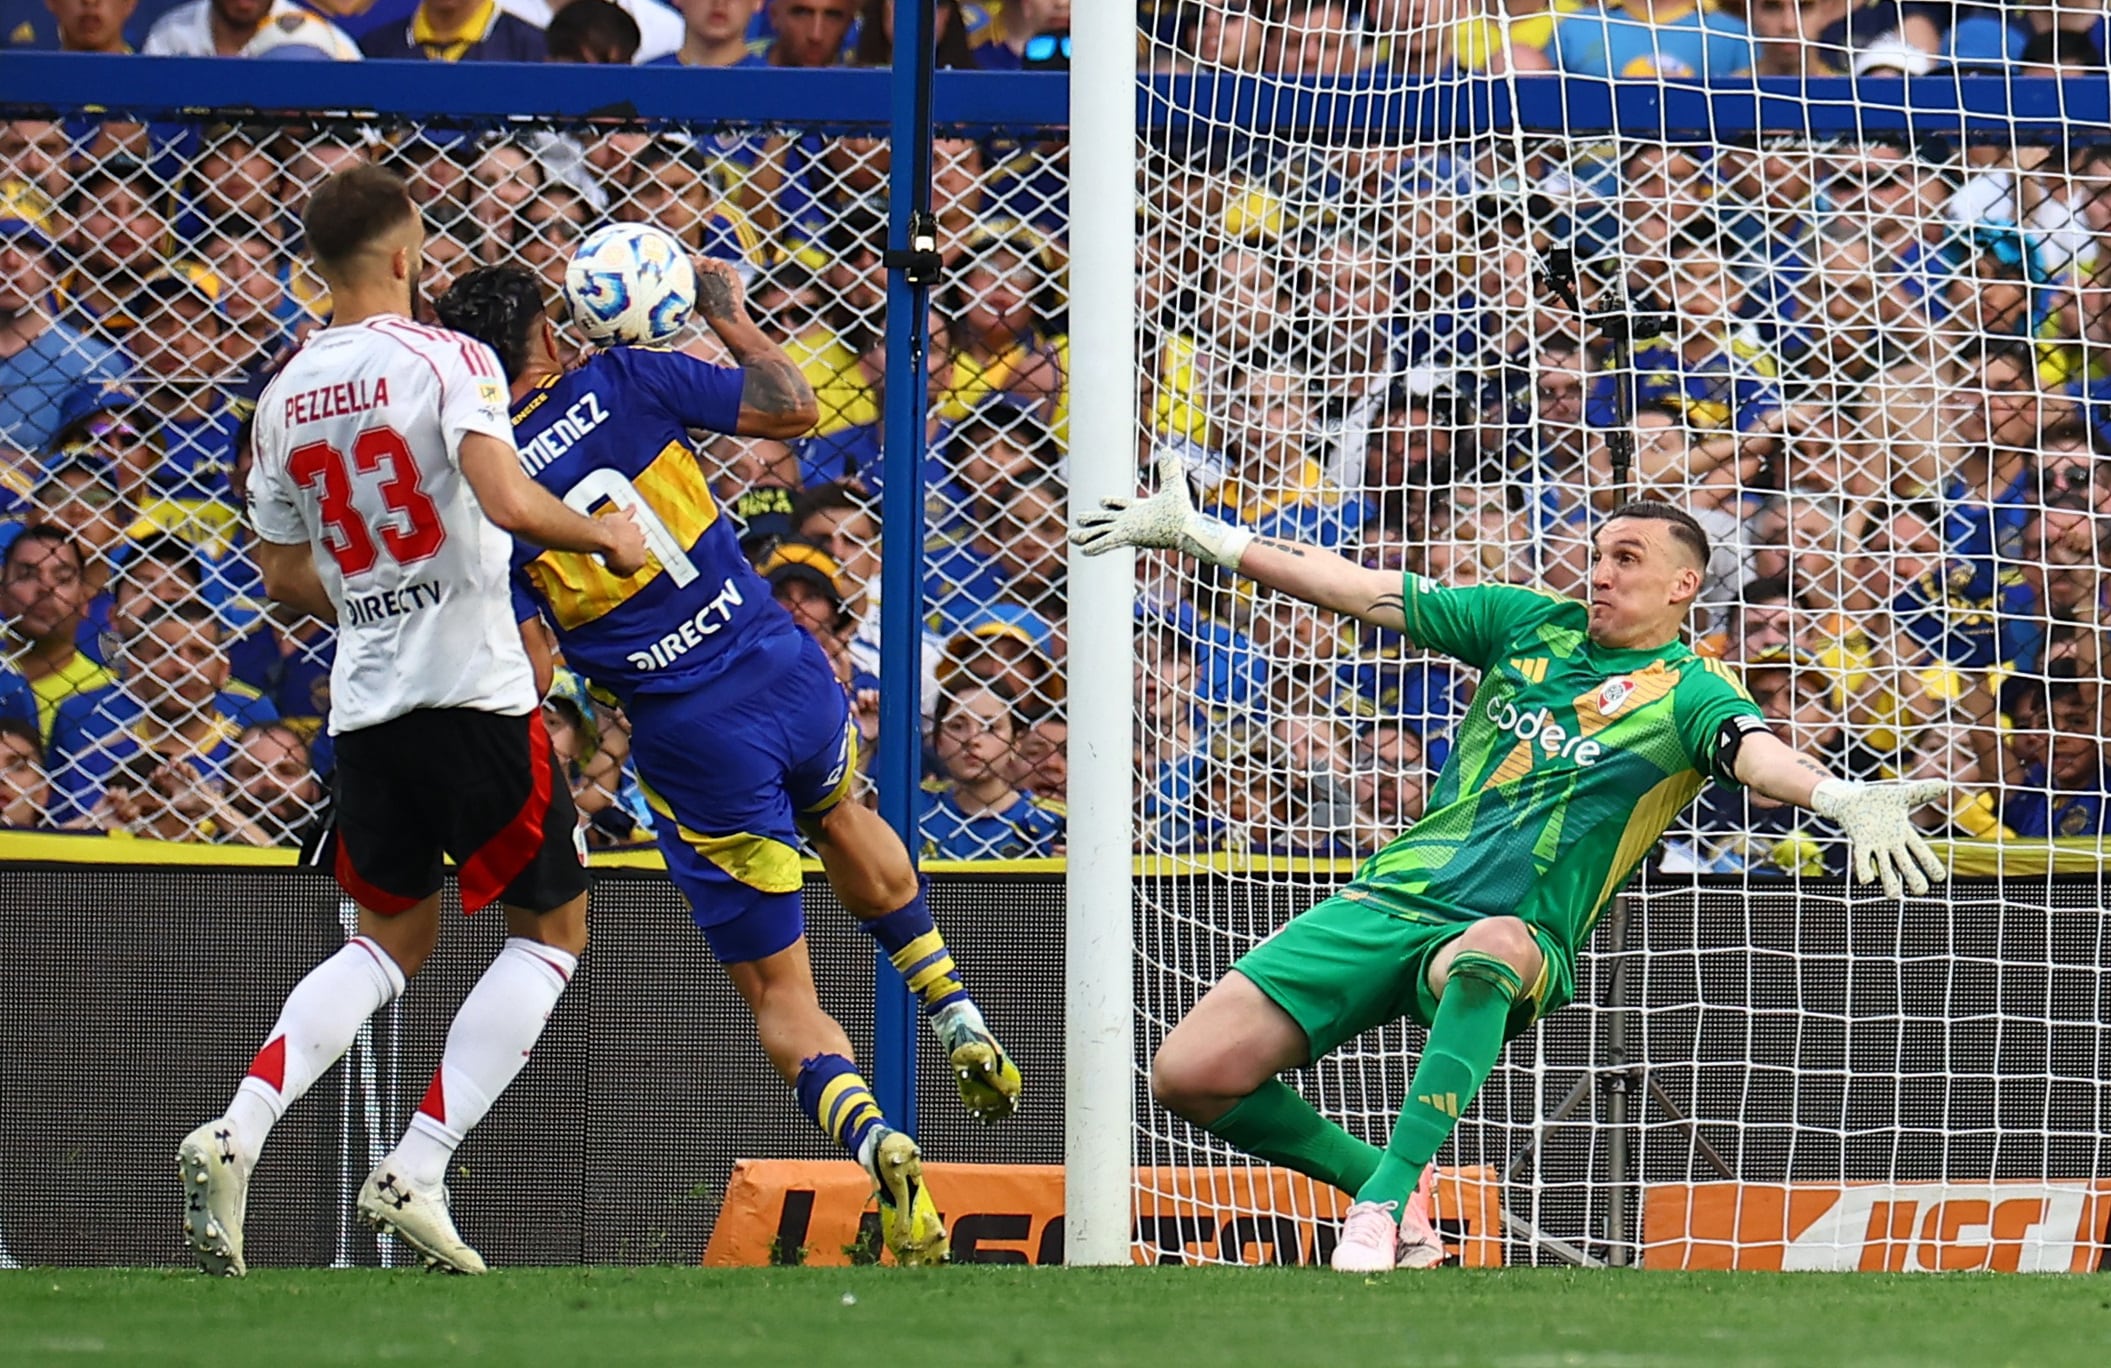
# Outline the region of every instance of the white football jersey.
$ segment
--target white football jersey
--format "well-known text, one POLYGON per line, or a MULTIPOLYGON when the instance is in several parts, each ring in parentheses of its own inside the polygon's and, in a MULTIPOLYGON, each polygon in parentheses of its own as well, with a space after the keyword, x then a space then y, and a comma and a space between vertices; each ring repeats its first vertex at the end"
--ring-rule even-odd
POLYGON ((479 432, 513 445, 506 384, 497 357, 482 342, 396 316, 379 316, 318 332, 287 364, 259 398, 247 507, 256 534, 276 544, 307 544, 339 616, 329 726, 332 735, 373 726, 415 709, 459 707, 510 715, 528 714, 539 705, 510 597, 511 537, 486 518, 458 463, 463 437, 479 432))

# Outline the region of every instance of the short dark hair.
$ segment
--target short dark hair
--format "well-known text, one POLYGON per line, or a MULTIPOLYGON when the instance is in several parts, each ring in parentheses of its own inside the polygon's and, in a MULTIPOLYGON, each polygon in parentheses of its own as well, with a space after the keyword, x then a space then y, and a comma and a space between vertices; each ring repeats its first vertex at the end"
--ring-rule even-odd
POLYGON ((2049 720, 2054 704, 2077 701, 2085 696, 2074 661, 2062 660, 2049 663, 2044 677, 2021 674, 2013 675, 2003 682, 1997 696, 1999 711, 2013 720, 2019 711, 2027 708, 2049 720))
POLYGON ((196 547, 175 533, 159 532, 150 535, 136 544, 118 574, 116 584, 137 584, 149 569, 176 572, 193 585, 202 588, 204 581, 203 567, 196 547))
POLYGON ((578 62, 597 60, 602 53, 613 53, 619 63, 628 64, 633 61, 641 44, 640 30, 632 16, 609 0, 573 0, 552 16, 546 28, 546 52, 551 61, 578 62))
POLYGON ((803 491, 794 499, 790 515, 795 532, 810 517, 818 512, 839 511, 863 513, 878 522, 880 517, 879 507, 848 484, 839 481, 811 487, 803 491))
POLYGON ((8 544, 4 557, 0 557, 0 566, 11 568, 16 561, 18 551, 36 543, 62 547, 72 552, 78 568, 85 569, 87 557, 80 545, 71 533, 63 527, 50 523, 36 523, 25 528, 8 544))
POLYGON ((509 265, 480 267, 461 276, 434 304, 435 315, 443 326, 483 342, 497 354, 510 382, 524 372, 535 331, 545 317, 546 308, 541 280, 525 268, 509 265))
POLYGON ((1786 604, 1793 603, 1793 596, 1787 575, 1774 575, 1754 578, 1744 585, 1739 595, 1738 604, 1743 607, 1780 602, 1786 604))
POLYGON ((1637 499, 1623 504, 1611 511, 1601 523, 1600 528, 1618 519, 1635 519, 1660 522, 1668 525, 1672 539, 1692 556, 1698 569, 1705 572, 1710 562, 1711 550, 1706 533, 1690 513, 1676 506, 1659 500, 1637 499))
POLYGON ((388 233, 419 217, 406 182, 393 172, 372 163, 362 163, 332 174, 312 193, 301 219, 310 252, 323 267, 338 267, 388 233))
POLYGON ((989 691, 1006 705, 1007 718, 1015 733, 1020 729, 1019 694, 1015 686, 1003 679, 985 679, 962 670, 941 687, 934 705, 930 726, 932 736, 936 737, 944 722, 966 695, 978 691, 989 691))
POLYGON ((0 717, 0 735, 11 736, 27 742, 35 759, 41 764, 45 757, 45 750, 40 733, 35 723, 26 718, 0 717))

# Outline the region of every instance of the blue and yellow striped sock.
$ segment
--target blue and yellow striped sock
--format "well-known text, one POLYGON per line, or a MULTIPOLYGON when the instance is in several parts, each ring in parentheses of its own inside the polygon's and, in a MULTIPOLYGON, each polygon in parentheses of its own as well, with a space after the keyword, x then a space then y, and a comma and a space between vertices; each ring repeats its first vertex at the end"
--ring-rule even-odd
POLYGON ((924 888, 920 885, 917 895, 908 904, 878 919, 862 923, 914 993, 921 998, 926 1016, 935 1017, 948 1008, 971 1000, 941 933, 936 929, 927 906, 924 888))
POLYGON ((814 1123, 854 1157, 869 1167, 870 1147, 878 1131, 884 1128, 883 1114, 869 1088, 850 1060, 833 1053, 803 1059, 795 1087, 800 1108, 814 1123))

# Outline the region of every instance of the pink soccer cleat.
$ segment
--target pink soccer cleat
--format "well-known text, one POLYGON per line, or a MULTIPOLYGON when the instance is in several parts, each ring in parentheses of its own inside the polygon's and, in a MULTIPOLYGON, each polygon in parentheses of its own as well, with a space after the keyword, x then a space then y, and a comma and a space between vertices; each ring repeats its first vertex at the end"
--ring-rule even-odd
POLYGON ((1332 1253, 1331 1266, 1335 1272, 1362 1274, 1388 1273, 1395 1268, 1400 1237, 1399 1202, 1357 1202, 1351 1206, 1344 1219, 1341 1238, 1332 1253))
POLYGON ((1399 1227, 1395 1267, 1422 1269, 1440 1266, 1446 1255, 1444 1244, 1433 1223, 1434 1165, 1425 1165, 1417 1187, 1406 1203, 1399 1227))

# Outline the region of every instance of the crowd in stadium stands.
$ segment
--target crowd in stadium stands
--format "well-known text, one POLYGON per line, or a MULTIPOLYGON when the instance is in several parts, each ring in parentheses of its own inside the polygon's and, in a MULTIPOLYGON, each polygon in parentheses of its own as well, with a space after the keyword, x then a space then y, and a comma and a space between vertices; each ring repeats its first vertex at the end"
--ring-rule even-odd
MULTIPOLYGON (((1798 739, 1856 777, 1933 772, 1980 785, 1938 820, 1969 835, 2100 836, 2111 822, 2099 700, 2111 470, 2111 150, 2089 145, 1939 147, 1801 140, 1529 150, 1523 173, 1493 174, 1485 149, 1294 144, 1227 130, 1146 157, 1140 247, 1146 450, 1178 450, 1205 502, 1225 517, 1450 581, 1582 586, 1590 515, 1609 505, 1606 431, 1631 409, 1637 481, 1692 508, 1718 542, 1698 631, 1798 739), (1625 279, 1654 328, 1637 339, 1625 405, 1604 337, 1534 283, 1540 248, 1573 244, 1589 291, 1625 279)), ((797 443, 699 436, 699 454, 772 592, 835 660, 871 754, 877 736, 886 146, 853 138, 609 128, 587 133, 119 121, 0 122, 0 762, 0 825, 262 844, 292 843, 314 815, 329 769, 329 630, 264 603, 239 514, 249 409, 274 364, 328 316, 291 214, 322 175, 360 157, 401 169, 428 210, 428 297, 475 264, 513 259, 559 282, 571 243, 604 220, 650 220, 744 271, 756 313, 807 370, 824 420, 797 443)), ((1046 856, 1063 850, 1065 772, 1066 156, 1060 142, 942 139, 934 189, 948 269, 932 300, 923 703, 929 858, 1046 856)), ((1371 631, 1155 559, 1142 565, 1136 754, 1144 838, 1154 849, 1351 857, 1416 818, 1472 680, 1371 631)), ((1535 72, 1651 79, 2102 70, 2108 25, 2101 6, 1785 0, 1162 0, 1141 5, 1147 68, 1305 74, 1535 72)), ((0 44, 76 51, 234 57, 801 67, 887 64, 892 0, 187 0, 0 0, 0 44)), ((621 717, 563 671, 545 711, 595 845, 651 840, 621 717)), ((939 64, 986 72, 1067 67, 1070 0, 938 1, 939 64)), ((1825 858, 1787 811, 1712 791, 1671 858, 1698 869, 1791 871, 1825 858)))

